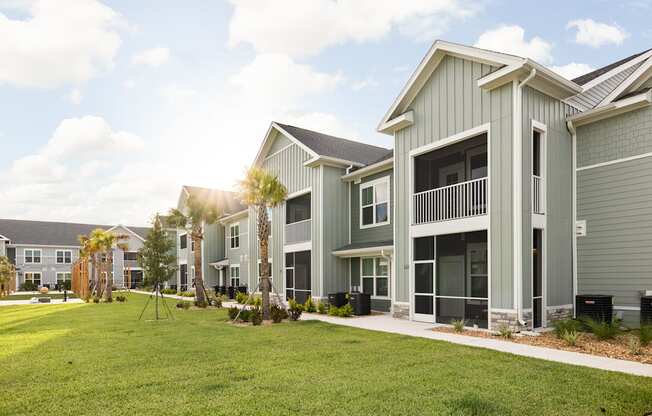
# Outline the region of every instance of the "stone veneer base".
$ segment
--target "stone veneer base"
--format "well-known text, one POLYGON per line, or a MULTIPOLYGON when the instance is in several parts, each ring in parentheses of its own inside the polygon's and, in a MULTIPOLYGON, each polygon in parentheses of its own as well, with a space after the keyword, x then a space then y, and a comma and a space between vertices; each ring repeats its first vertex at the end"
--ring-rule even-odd
POLYGON ((399 319, 409 319, 409 305, 399 304, 393 304, 392 307, 392 317, 399 319))

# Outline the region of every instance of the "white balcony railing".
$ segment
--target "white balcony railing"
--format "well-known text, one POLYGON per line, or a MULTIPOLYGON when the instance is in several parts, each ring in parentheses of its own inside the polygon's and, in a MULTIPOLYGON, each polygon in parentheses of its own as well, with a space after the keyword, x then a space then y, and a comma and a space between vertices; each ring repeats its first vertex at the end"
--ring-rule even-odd
POLYGON ((488 198, 487 189, 488 178, 485 177, 456 184, 417 193, 413 195, 413 224, 420 224, 458 219, 482 215, 486 215, 488 198))
POLYGON ((306 220, 300 221, 293 223, 285 225, 285 245, 295 244, 304 242, 311 241, 311 218, 306 220))
POLYGON ((532 177, 532 212, 535 214, 544 214, 546 205, 545 190, 545 185, 544 178, 534 175, 532 177))

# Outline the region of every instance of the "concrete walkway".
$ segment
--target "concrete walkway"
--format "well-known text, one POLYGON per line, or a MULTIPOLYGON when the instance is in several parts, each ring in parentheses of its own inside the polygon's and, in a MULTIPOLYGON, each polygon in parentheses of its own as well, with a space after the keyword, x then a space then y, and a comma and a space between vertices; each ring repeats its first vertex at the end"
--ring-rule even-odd
POLYGON ((405 335, 449 342, 457 344, 488 349, 567 364, 589 367, 597 369, 620 372, 639 376, 652 377, 652 365, 629 361, 591 355, 587 354, 522 344, 490 338, 483 338, 432 331, 433 324, 422 323, 392 318, 388 315, 377 315, 349 318, 341 318, 315 314, 304 314, 301 320, 317 320, 333 324, 390 333, 405 335))
POLYGON ((46 305, 65 304, 69 304, 84 303, 83 299, 75 298, 70 298, 65 302, 61 299, 51 299, 51 302, 47 303, 38 303, 40 302, 33 303, 30 299, 24 300, 0 300, 0 306, 26 305, 46 305))

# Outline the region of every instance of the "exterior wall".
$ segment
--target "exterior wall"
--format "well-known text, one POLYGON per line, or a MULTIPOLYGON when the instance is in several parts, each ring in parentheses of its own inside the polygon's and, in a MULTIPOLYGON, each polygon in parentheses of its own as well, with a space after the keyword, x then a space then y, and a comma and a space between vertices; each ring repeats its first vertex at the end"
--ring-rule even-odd
POLYGON ((393 240, 394 188, 393 187, 394 183, 393 169, 388 170, 365 177, 361 179, 361 184, 351 183, 351 243, 372 242, 376 241, 380 242, 393 240), (389 182, 390 204, 390 223, 382 226, 360 229, 360 185, 386 176, 390 177, 389 182))
MULTIPOLYGON (((125 284, 123 271, 126 266, 132 269, 140 269, 140 267, 136 261, 124 261, 124 251, 117 247, 113 249, 113 279, 115 287, 120 287, 125 284)), ((117 235, 124 235, 129 238, 120 241, 121 244, 126 244, 127 251, 134 252, 140 250, 143 245, 143 241, 139 238, 135 236, 129 231, 122 227, 118 227, 111 232, 117 235)))
POLYGON ((219 276, 218 270, 208 264, 208 263, 224 258, 225 254, 225 235, 224 226, 218 223, 205 225, 204 230, 204 234, 202 244, 202 266, 204 282, 206 288, 211 288, 218 284, 219 276))
POLYGON ((348 285, 349 278, 348 274, 349 270, 347 261, 333 255, 332 251, 348 243, 349 219, 345 208, 349 205, 348 185, 341 180, 341 176, 345 174, 345 169, 326 166, 322 166, 323 177, 322 181, 323 197, 321 222, 323 221, 322 257, 323 261, 322 278, 319 296, 324 297, 331 293, 349 290, 348 285))
MULTIPOLYGON (((593 293, 614 295, 614 302, 617 311, 619 306, 639 308, 641 291, 652 290, 652 182, 648 179, 652 173, 652 157, 636 159, 577 171, 577 220, 586 220, 587 236, 577 238, 578 260, 578 293, 585 294, 593 293)), ((598 163, 608 162, 652 151, 652 108, 649 107, 580 127, 577 132, 577 156, 579 169, 598 163)), ((625 311, 624 318, 638 324, 638 311, 625 311)))
POLYGON ((573 111, 569 106, 536 90, 526 86, 523 90, 522 99, 522 141, 523 145, 522 158, 523 164, 522 177, 523 219, 522 254, 523 273, 522 290, 523 308, 531 308, 532 292, 532 181, 532 120, 545 124, 547 129, 544 140, 546 164, 544 180, 546 188, 546 200, 545 215, 547 224, 544 239, 546 245, 543 249, 546 266, 545 304, 549 306, 567 305, 573 303, 572 246, 573 231, 572 218, 572 139, 566 125, 566 115, 573 111))
POLYGON ((56 272, 71 272, 72 265, 79 257, 79 249, 70 247, 49 247, 34 245, 20 245, 16 247, 16 266, 18 275, 17 282, 18 287, 25 282, 24 272, 41 272, 41 285, 48 284, 52 285, 56 284, 56 272), (41 264, 25 264, 24 249, 41 249, 41 264), (72 263, 70 264, 56 264, 56 249, 71 250, 72 254, 72 263))
POLYGON ((7 242, 4 240, 0 240, 0 256, 6 256, 6 248, 7 242))
MULTIPOLYGON (((225 257, 228 259, 229 265, 240 265, 240 279, 241 283, 246 283, 250 288, 249 279, 248 266, 249 258, 247 255, 250 244, 248 231, 249 227, 248 216, 228 223, 224 225, 225 257), (235 224, 239 225, 240 231, 240 240, 239 248, 232 249, 230 246, 230 226, 235 224)), ((226 267, 226 273, 227 279, 230 279, 230 268, 226 267)))
POLYGON ((395 159, 394 172, 396 176, 395 191, 395 266, 396 290, 394 302, 410 302, 409 292, 410 284, 409 232, 410 222, 409 201, 412 194, 409 183, 410 169, 410 151, 417 148, 486 123, 490 123, 489 151, 490 155, 490 216, 491 230, 490 237, 491 257, 490 262, 491 306, 495 308, 513 308, 513 256, 512 181, 513 85, 509 84, 491 91, 485 91, 477 88, 477 80, 494 69, 490 66, 454 57, 445 57, 410 106, 414 113, 414 124, 397 132, 395 136, 395 159))

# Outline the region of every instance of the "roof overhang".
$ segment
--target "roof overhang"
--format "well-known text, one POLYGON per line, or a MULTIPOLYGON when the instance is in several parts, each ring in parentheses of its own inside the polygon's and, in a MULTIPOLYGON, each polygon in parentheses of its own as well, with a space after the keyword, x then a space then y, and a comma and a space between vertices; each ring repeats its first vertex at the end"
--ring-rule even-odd
POLYGON ((652 75, 652 59, 649 59, 640 66, 599 103, 597 107, 608 105, 622 96, 635 91, 643 85, 652 75))
POLYGON ((228 266, 229 264, 229 259, 224 259, 214 262, 209 262, 208 264, 213 267, 217 269, 221 269, 228 266))
POLYGON ((299 146, 314 158, 320 157, 316 153, 293 136, 275 122, 272 121, 266 133, 262 143, 257 153, 253 166, 261 166, 271 147, 275 138, 278 133, 282 134, 295 144, 299 146))
POLYGON ((145 239, 132 230, 130 229, 126 226, 119 224, 108 229, 107 232, 110 232, 118 228, 122 228, 137 238, 144 242, 146 240, 145 239))
POLYGON ((10 239, 0 234, 0 241, 10 241, 10 239))
POLYGON ((478 87, 488 90, 491 90, 513 81, 521 81, 527 78, 535 69, 534 76, 528 83, 529 86, 559 100, 565 100, 583 91, 581 86, 559 75, 553 71, 529 59, 524 59, 519 63, 504 67, 478 80, 478 87))
POLYGON ((347 167, 352 166, 357 167, 361 167, 365 166, 364 164, 357 162, 336 158, 325 156, 317 156, 312 158, 305 161, 303 165, 307 167, 314 167, 320 165, 325 165, 339 167, 347 167))
POLYGON ((357 181, 364 177, 377 173, 388 170, 393 168, 393 163, 394 159, 393 157, 367 166, 354 171, 348 174, 342 176, 341 179, 346 182, 357 181))
POLYGON ((393 245, 383 245, 385 246, 380 246, 360 248, 356 248, 344 250, 337 250, 332 252, 332 254, 338 257, 345 258, 365 256, 380 255, 388 255, 393 253, 393 245))
POLYGON ((610 103, 610 104, 568 117, 567 120, 577 127, 622 114, 631 111, 646 107, 652 104, 652 89, 650 91, 610 103))
POLYGON ((248 209, 247 209, 240 211, 221 218, 220 218, 219 222, 224 225, 235 220, 244 218, 248 216, 248 209))
POLYGON ((397 131, 410 126, 414 123, 414 111, 410 110, 382 124, 378 127, 378 131, 382 133, 389 134, 393 134, 397 131))
POLYGON ((382 119, 377 128, 378 132, 389 133, 393 133, 396 129, 390 130, 386 129, 388 124, 397 123, 392 121, 406 112, 407 108, 441 62, 444 57, 448 55, 470 60, 494 66, 508 66, 517 64, 524 59, 519 57, 469 46, 438 40, 433 45, 417 67, 400 93, 382 119))

